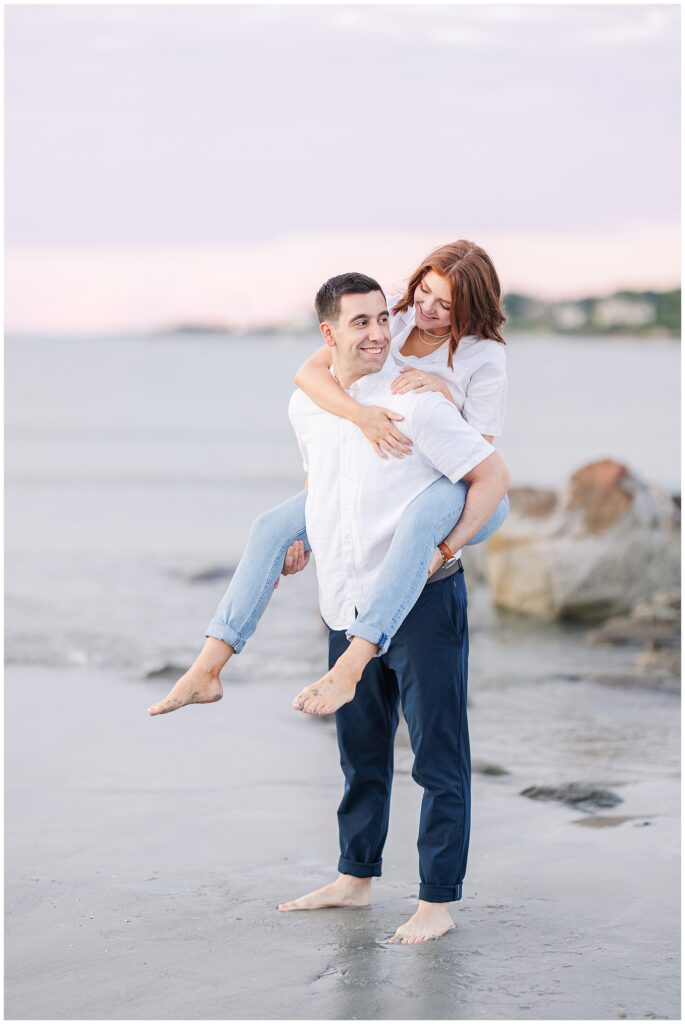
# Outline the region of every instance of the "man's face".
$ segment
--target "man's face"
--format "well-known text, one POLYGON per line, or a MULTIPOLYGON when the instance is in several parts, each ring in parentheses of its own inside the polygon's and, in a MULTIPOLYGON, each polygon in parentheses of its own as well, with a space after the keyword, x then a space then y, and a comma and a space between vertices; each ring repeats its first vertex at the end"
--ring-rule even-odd
POLYGON ((342 297, 338 321, 321 325, 325 341, 334 348, 334 356, 337 372, 348 380, 381 371, 390 350, 389 314, 383 294, 378 291, 360 294, 349 294, 342 297))

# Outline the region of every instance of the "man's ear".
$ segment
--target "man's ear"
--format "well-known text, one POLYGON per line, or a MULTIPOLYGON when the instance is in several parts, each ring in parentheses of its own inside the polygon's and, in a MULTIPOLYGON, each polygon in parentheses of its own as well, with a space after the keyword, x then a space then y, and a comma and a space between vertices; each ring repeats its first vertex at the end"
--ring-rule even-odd
POLYGON ((332 348, 336 347, 336 343, 331 324, 327 321, 323 321, 319 325, 323 340, 326 345, 332 348))

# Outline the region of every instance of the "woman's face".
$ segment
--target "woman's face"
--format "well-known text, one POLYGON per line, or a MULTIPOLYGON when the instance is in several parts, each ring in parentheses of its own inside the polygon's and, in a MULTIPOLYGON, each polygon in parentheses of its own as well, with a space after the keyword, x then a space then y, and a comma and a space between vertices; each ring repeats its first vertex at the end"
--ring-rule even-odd
POLYGON ((450 288, 447 280, 430 269, 419 283, 414 292, 414 303, 417 326, 437 334, 442 333, 450 326, 450 309, 451 301, 450 288))

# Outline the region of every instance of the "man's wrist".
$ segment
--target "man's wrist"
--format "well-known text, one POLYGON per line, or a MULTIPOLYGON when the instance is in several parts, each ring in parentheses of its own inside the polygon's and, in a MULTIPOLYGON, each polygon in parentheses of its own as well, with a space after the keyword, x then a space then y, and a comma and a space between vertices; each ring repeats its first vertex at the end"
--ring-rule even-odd
POLYGON ((455 564, 456 558, 451 549, 446 542, 442 542, 437 546, 442 556, 443 560, 442 568, 448 568, 455 564))

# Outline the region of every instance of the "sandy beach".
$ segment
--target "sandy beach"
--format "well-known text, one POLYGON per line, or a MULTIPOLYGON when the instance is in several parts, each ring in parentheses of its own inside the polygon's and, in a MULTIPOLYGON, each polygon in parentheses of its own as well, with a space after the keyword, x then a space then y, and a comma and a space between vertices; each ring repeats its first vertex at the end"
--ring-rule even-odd
MULTIPOLYGON (((398 734, 393 808, 382 876, 369 909, 279 915, 275 906, 333 878, 338 856, 336 809, 343 791, 333 724, 291 712, 290 698, 322 672, 327 654, 312 569, 283 581, 251 643, 229 666, 223 702, 150 720, 145 709, 166 693, 174 677, 147 677, 166 663, 188 666, 256 515, 301 487, 301 460, 285 418, 293 373, 310 347, 306 340, 216 341, 169 339, 48 343, 23 339, 9 344, 6 680, 6 1017, 10 1019, 595 1019, 679 1017, 679 799, 680 709, 678 692, 629 686, 635 650, 586 643, 587 627, 545 623, 494 610, 466 555, 471 639, 469 716, 474 767, 472 834, 463 900, 453 906, 457 929, 426 946, 389 945, 386 941, 415 908, 419 882, 416 835, 421 792, 413 781, 405 733, 398 734), (605 808, 534 800, 520 794, 529 786, 565 786, 576 781, 609 791, 619 802, 605 808), (252 387, 225 396, 231 373, 251 381, 259 359, 270 368, 262 383, 264 416, 255 418, 252 387)), ((577 394, 584 394, 586 350, 517 340, 518 376, 505 440, 521 467, 516 482, 551 483, 592 454, 586 435, 564 429, 569 412, 551 393, 544 409, 525 388, 563 355, 577 394)), ((596 341, 591 354, 611 409, 584 410, 586 432, 639 467, 653 449, 669 455, 661 485, 677 475, 676 454, 658 440, 675 429, 678 389, 649 436, 634 415, 634 373, 660 395, 677 376, 677 350, 596 341), (624 448, 601 431, 604 421, 617 425, 624 448)))
POLYGON ((414 908, 418 885, 415 840, 420 792, 410 777, 411 755, 399 733, 390 837, 371 908, 279 914, 275 906, 334 877, 337 852, 335 809, 342 790, 333 721, 309 719, 288 710, 292 681, 270 677, 229 685, 222 703, 150 720, 144 708, 160 692, 160 681, 123 680, 113 674, 14 668, 8 673, 7 914, 6 1017, 13 1019, 556 1019, 675 1018, 679 1017, 678 702, 674 695, 637 692, 550 679, 493 684, 477 667, 470 712, 474 763, 473 831, 464 898, 453 907, 457 928, 444 939, 417 947, 390 945, 385 941, 414 908), (594 813, 520 796, 522 788, 551 780, 590 779, 621 795, 620 806, 594 813), (630 766, 626 760, 632 741, 651 752, 648 761, 630 766), (511 774, 483 774, 483 762, 511 774), (588 817, 608 827, 585 827, 588 817), (588 708, 595 726, 587 731, 588 708))

